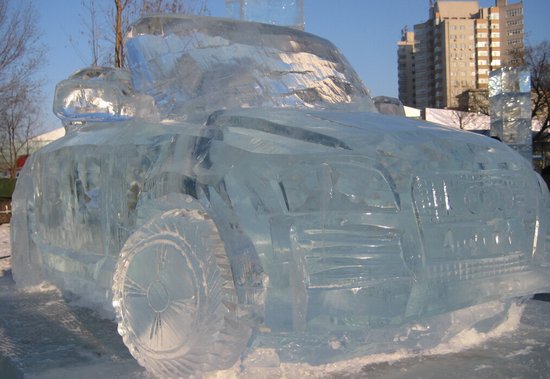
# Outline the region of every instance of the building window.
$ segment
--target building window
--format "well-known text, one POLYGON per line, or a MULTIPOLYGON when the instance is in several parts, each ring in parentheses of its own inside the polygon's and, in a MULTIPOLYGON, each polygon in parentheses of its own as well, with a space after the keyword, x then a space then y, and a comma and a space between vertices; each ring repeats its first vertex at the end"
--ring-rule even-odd
POLYGON ((511 9, 507 11, 508 16, 509 18, 512 17, 521 16, 523 13, 523 9, 521 8, 517 8, 515 9, 511 9))
POLYGON ((507 22, 507 26, 512 26, 523 25, 523 20, 521 19, 517 19, 519 20, 508 20, 507 22))
POLYGON ((491 34, 491 38, 500 38, 500 33, 498 32, 492 32, 491 34))

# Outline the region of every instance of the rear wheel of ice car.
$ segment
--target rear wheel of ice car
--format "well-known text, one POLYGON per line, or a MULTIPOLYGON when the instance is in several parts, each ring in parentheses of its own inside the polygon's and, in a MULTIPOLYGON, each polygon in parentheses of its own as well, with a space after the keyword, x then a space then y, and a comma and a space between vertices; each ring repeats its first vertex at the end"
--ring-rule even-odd
POLYGON ((239 321, 237 313, 237 298, 230 267, 224 246, 215 224, 205 211, 197 210, 172 210, 156 216, 133 234, 124 245, 113 277, 113 302, 117 318, 119 332, 130 351, 140 364, 161 377, 188 376, 192 374, 228 368, 235 363, 246 346, 251 332, 250 328, 239 321))

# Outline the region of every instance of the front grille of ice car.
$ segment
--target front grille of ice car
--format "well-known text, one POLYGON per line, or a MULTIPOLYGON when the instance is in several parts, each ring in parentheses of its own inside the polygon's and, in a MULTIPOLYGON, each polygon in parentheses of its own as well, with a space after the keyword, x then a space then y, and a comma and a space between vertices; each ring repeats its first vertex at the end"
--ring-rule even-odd
POLYGON ((497 257, 481 258, 473 260, 465 260, 457 262, 442 263, 436 264, 429 264, 425 267, 428 278, 435 279, 472 280, 519 272, 527 269, 525 253, 512 253, 501 257, 497 257))
POLYGON ((428 276, 460 280, 465 279, 487 277, 519 271, 526 269, 529 257, 533 248, 533 237, 536 226, 536 214, 535 207, 528 197, 529 191, 528 184, 522 182, 522 176, 511 171, 493 171, 474 173, 438 173, 425 177, 415 177, 412 190, 414 207, 420 237, 422 241, 427 272, 428 276))
MULTIPOLYGON (((544 249, 543 258, 540 264, 545 267, 550 267, 550 231, 548 231, 545 236, 544 243, 544 249)), ((545 232, 544 229, 543 232, 545 232)))
POLYGON ((301 256, 308 279, 308 288, 352 288, 367 285, 374 285, 377 281, 397 277, 407 276, 402 259, 402 233, 395 229, 371 225, 332 225, 309 227, 296 225, 291 232, 291 239, 294 251, 301 256))

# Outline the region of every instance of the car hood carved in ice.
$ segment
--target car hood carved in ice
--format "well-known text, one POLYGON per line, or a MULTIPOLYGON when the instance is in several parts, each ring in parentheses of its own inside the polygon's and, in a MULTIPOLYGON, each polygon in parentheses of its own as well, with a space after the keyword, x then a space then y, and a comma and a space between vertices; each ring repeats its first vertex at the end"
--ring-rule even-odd
MULTIPOLYGON (((308 143, 311 149, 311 143, 318 144, 321 150, 343 149, 363 154, 381 161, 388 160, 393 164, 411 160, 429 163, 440 170, 459 169, 512 169, 529 168, 528 162, 513 153, 511 149, 499 141, 469 132, 464 132, 423 121, 379 114, 374 112, 356 112, 279 109, 265 109, 239 109, 217 112, 210 116, 207 125, 229 129, 224 134, 224 140, 235 144, 244 149, 250 150, 255 146, 250 139, 242 138, 248 133, 260 138, 261 133, 266 133, 283 138, 308 143), (231 139, 231 133, 236 133, 235 137, 231 139), (462 159, 466 155, 470 159, 462 159)), ((280 149, 288 145, 289 141, 281 142, 280 149)), ((261 153, 266 145, 262 145, 256 152, 261 153)))

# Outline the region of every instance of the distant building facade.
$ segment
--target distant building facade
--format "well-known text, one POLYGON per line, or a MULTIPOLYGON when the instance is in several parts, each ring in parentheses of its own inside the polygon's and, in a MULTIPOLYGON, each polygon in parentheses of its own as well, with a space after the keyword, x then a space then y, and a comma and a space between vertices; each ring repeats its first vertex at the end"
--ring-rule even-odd
POLYGON ((404 105, 419 108, 458 108, 460 104, 475 102, 475 99, 465 99, 471 94, 479 95, 479 91, 486 91, 488 87, 489 72, 507 65, 514 65, 517 61, 518 55, 524 48, 523 2, 510 3, 506 0, 495 0, 495 6, 481 9, 477 1, 453 1, 437 0, 431 3, 429 19, 423 23, 414 25, 414 31, 403 30, 401 39, 398 43, 398 69, 399 97, 404 105))
POLYGON ((402 37, 400 42, 398 42, 399 67, 398 74, 399 96, 402 103, 414 104, 415 100, 415 84, 416 78, 412 75, 408 74, 414 72, 415 68, 415 54, 416 50, 415 47, 414 32, 410 32, 406 28, 402 30, 402 37))

